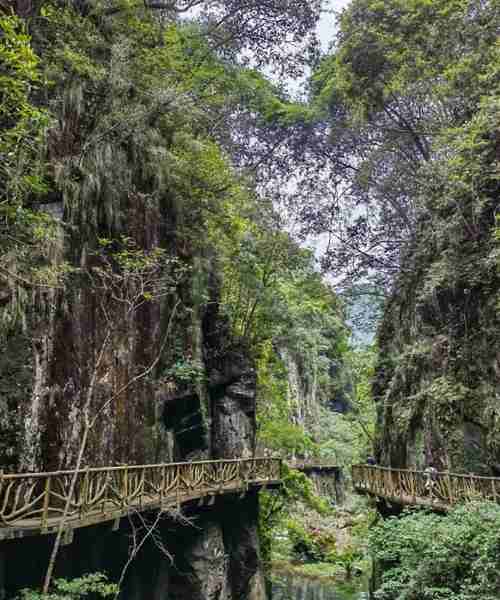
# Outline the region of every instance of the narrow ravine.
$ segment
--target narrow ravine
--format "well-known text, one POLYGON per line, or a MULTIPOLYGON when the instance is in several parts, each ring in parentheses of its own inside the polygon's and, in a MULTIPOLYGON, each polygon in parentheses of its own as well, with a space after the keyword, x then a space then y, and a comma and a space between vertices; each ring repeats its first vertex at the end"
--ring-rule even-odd
POLYGON ((500 600, 500 0, 0 0, 0 585, 0 600, 324 600, 500 600))

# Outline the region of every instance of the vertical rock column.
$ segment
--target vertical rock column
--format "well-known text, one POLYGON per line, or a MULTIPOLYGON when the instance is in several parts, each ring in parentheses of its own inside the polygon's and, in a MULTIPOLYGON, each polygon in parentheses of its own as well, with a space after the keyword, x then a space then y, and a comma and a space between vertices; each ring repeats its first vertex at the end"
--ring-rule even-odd
POLYGON ((5 581, 5 552, 1 547, 0 549, 0 600, 6 600, 5 581))
POLYGON ((216 387, 212 393, 213 403, 213 417, 212 421, 213 433, 212 440, 214 458, 248 458, 253 456, 255 452, 255 435, 256 429, 255 414, 256 392, 256 377, 255 372, 249 365, 242 365, 241 371, 230 378, 228 384, 216 387))
POLYGON ((229 587, 228 562, 228 555, 225 547, 221 529, 219 524, 215 522, 207 522, 187 552, 186 557, 192 569, 189 579, 192 594, 191 598, 200 598, 200 600, 231 600, 231 593, 229 587))
POLYGON ((257 492, 251 492, 243 498, 229 498, 224 501, 222 509, 223 520, 222 525, 224 533, 225 544, 229 555, 230 582, 233 600, 263 600, 267 597, 263 572, 261 567, 260 546, 257 526, 259 505, 257 492))

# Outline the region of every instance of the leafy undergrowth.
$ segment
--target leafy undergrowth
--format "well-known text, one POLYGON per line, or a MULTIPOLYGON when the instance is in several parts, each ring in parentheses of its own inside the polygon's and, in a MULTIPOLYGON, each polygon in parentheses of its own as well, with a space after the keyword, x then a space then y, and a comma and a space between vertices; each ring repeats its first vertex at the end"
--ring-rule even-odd
POLYGON ((334 507, 329 514, 320 514, 299 503, 280 529, 276 530, 271 554, 273 571, 308 578, 321 579, 350 580, 368 573, 370 566, 367 549, 368 529, 374 518, 374 514, 363 501, 349 499, 346 507, 334 507))
POLYGON ((371 531, 371 545, 380 575, 378 589, 373 597, 377 600, 497 600, 500 596, 500 507, 492 503, 479 503, 460 506, 444 516, 420 511, 410 512, 404 517, 387 519, 371 531))
POLYGON ((110 583, 105 575, 101 573, 92 573, 71 580, 59 579, 54 581, 50 591, 47 594, 37 590, 25 589, 21 591, 20 596, 15 600, 78 600, 85 597, 98 598, 107 598, 111 597, 116 598, 120 589, 115 583, 110 583))

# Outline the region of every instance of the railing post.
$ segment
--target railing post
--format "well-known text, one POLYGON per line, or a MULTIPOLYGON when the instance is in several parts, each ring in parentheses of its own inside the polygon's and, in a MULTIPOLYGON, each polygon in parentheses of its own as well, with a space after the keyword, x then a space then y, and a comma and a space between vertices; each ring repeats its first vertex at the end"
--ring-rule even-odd
POLYGON ((128 507, 128 465, 127 465, 124 470, 123 475, 123 496, 122 501, 124 505, 128 507))
POLYGON ((248 485, 246 477, 246 464, 244 460, 240 460, 238 464, 240 483, 241 481, 241 487, 246 491, 244 492, 248 491, 248 485))
POLYGON ((446 476, 446 484, 448 495, 448 503, 453 506, 453 492, 450 474, 447 471, 446 476))
POLYGON ((472 474, 470 474, 470 497, 469 495, 471 501, 472 500, 476 497, 476 489, 475 480, 472 474))
POLYGON ((161 474, 160 493, 160 502, 161 508, 163 508, 164 498, 164 493, 166 476, 165 471, 166 467, 162 464, 161 470, 161 474))
MULTIPOLYGON (((48 513, 50 496, 51 484, 51 478, 52 477, 48 476, 45 483, 44 498, 43 504, 42 519, 41 527, 42 531, 47 531, 48 525, 48 513)), ((0 475, 1 478, 1 472, 0 475)))
POLYGON ((138 488, 139 492, 139 508, 142 509, 143 501, 144 490, 145 478, 145 469, 144 467, 141 471, 140 479, 138 488))
POLYGON ((86 514, 87 504, 88 504, 87 499, 89 487, 89 466, 86 466, 84 478, 82 485, 80 503, 80 514, 86 514))
POLYGON ((106 471, 105 478, 105 490, 101 506, 102 513, 105 514, 106 510, 107 498, 108 493, 109 477, 109 471, 106 471))
POLYGON ((176 500, 177 510, 179 510, 180 506, 180 465, 176 465, 176 500))

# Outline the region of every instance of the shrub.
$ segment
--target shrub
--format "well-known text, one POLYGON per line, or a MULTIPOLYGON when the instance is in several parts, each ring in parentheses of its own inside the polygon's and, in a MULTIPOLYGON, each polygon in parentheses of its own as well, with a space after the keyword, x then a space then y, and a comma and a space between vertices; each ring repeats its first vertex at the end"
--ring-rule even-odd
POLYGON ((323 562, 336 562, 337 557, 336 550, 336 541, 335 536, 331 533, 317 529, 306 529, 302 524, 290 519, 287 523, 287 529, 289 538, 292 544, 293 552, 297 558, 310 561, 323 562))
POLYGON ((96 598, 116 597, 119 589, 117 585, 109 582, 106 576, 101 573, 94 573, 70 580, 58 579, 54 581, 52 588, 47 595, 35 590, 26 589, 22 590, 18 600, 77 600, 84 597, 90 596, 96 598))
POLYGON ((376 600, 496 600, 500 595, 500 506, 490 503, 477 503, 458 507, 445 516, 420 512, 409 513, 400 518, 391 518, 377 526, 371 533, 370 542, 374 558, 380 564, 381 578, 380 586, 374 596, 376 600))

